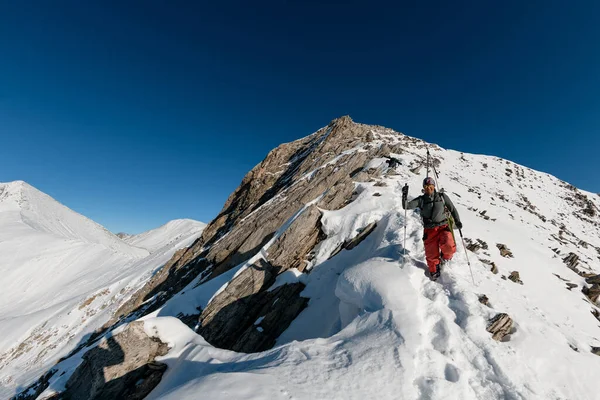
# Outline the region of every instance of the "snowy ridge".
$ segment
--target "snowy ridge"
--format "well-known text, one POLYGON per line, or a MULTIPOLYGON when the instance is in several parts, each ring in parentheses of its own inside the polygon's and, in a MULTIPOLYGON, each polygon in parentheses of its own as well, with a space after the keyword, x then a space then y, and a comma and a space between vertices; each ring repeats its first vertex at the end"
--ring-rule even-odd
MULTIPOLYGON (((302 295, 311 299, 307 307, 279 337, 274 349, 254 354, 245 354, 214 348, 175 317, 204 307, 251 259, 207 282, 193 282, 160 309, 143 318, 147 333, 169 344, 170 352, 159 360, 169 365, 166 374, 147 399, 195 399, 199 393, 210 399, 468 399, 598 399, 594 375, 600 364, 600 357, 590 352, 592 346, 600 347, 598 320, 589 311, 600 309, 581 293, 585 279, 564 263, 571 252, 579 257, 578 271, 591 274, 600 272, 600 198, 594 194, 579 190, 554 177, 496 157, 465 154, 431 145, 431 155, 439 161, 440 183, 460 212, 466 243, 478 243, 480 247, 466 253, 456 230, 458 251, 437 282, 428 280, 422 237, 422 224, 418 211, 404 212, 401 207, 401 186, 407 181, 411 188, 409 198, 418 196, 425 173, 425 142, 374 126, 372 146, 403 143, 403 153, 392 155, 403 163, 392 175, 381 159, 374 159, 366 166, 383 169, 384 176, 372 182, 357 182, 354 200, 338 211, 323 211, 321 222, 327 238, 317 246, 310 273, 300 274, 306 286, 302 295), (486 330, 489 319, 500 313, 507 313, 515 321, 510 335, 499 343, 486 330), (361 244, 329 258, 339 246, 374 221, 378 225, 361 244), (505 279, 513 271, 519 271, 523 285, 505 279), (505 245, 514 257, 502 256, 497 245, 505 245), (468 253, 476 284, 473 284, 466 258, 468 253), (483 293, 490 299, 488 307, 478 300, 483 293), (492 262, 500 273, 490 272, 492 262), (565 281, 578 287, 568 290, 565 281), (404 247, 404 229, 408 238, 404 247)), ((65 382, 78 363, 77 358, 61 364, 42 397, 63 390, 65 382)), ((253 323, 260 332, 263 315, 253 323)), ((268 249, 268 245, 256 252, 255 259, 268 249)))
MULTIPOLYGON (((400 205, 400 186, 408 180, 413 198, 418 194, 423 175, 410 172, 425 156, 422 142, 397 157, 403 162, 398 175, 382 179, 388 186, 379 188, 372 183, 358 183, 358 198, 340 211, 325 211, 322 225, 329 238, 321 243, 303 295, 311 298, 309 306, 278 339, 278 347, 262 353, 247 355, 215 349, 175 319, 146 318, 147 330, 174 346, 170 354, 163 358, 170 368, 149 399, 190 399, 200 392, 211 398, 365 399, 375 396, 385 399, 596 399, 593 371, 600 365, 600 358, 590 352, 590 346, 599 346, 600 328, 579 290, 569 291, 555 273, 580 287, 585 284, 583 278, 567 268, 552 248, 559 247, 562 255, 576 250, 588 269, 598 272, 598 251, 592 246, 600 246, 596 219, 585 220, 579 205, 569 200, 573 189, 556 178, 494 157, 469 155, 432 147, 432 155, 439 158, 442 184, 462 214, 465 236, 487 242, 489 247, 469 253, 477 286, 472 284, 462 245, 438 284, 428 281, 425 270, 422 226, 418 212, 408 212, 406 221, 400 205), (500 312, 506 312, 515 320, 515 328, 508 341, 496 343, 486 329, 488 319, 500 312), (331 251, 361 228, 377 220, 377 229, 356 249, 345 251, 328 260, 331 251), (560 243, 554 239, 563 223, 569 229, 571 240, 560 243), (502 258, 495 244, 503 243, 514 253, 514 258, 502 258), (403 232, 406 223, 408 236, 406 264, 402 270, 403 232), (501 278, 518 269, 523 286, 501 278), (501 272, 495 276, 481 259, 493 261, 501 272), (486 307, 477 300, 480 294, 488 295, 492 307, 486 307), (575 238, 590 243, 584 248, 575 238)), ((194 298, 204 303, 219 286, 210 281, 169 302, 166 308, 178 309, 173 303, 194 298)), ((597 196, 579 191, 598 207, 597 196)), ((389 133, 380 132, 380 139, 389 133)))
POLYGON ((205 228, 206 224, 194 220, 186 219, 176 219, 178 220, 173 220, 157 228, 135 235, 127 237, 123 240, 132 246, 139 247, 147 250, 153 252, 171 243, 179 240, 183 236, 199 233, 205 228), (170 242, 165 242, 166 239, 170 242))
POLYGON ((148 256, 148 252, 141 249, 136 249, 126 245, 117 237, 100 225, 89 219, 71 210, 23 181, 17 181, 8 183, 0 183, 0 223, 21 223, 38 232, 52 235, 64 239, 71 239, 87 243, 100 244, 113 251, 135 258, 148 256))
POLYGON ((98 224, 76 213, 24 182, 0 183, 0 274, 3 284, 0 293, 0 398, 6 398, 15 391, 15 387, 35 379, 49 366, 76 346, 111 317, 116 308, 151 277, 154 271, 166 263, 177 249, 189 246, 201 233, 204 224, 191 220, 166 224, 167 229, 159 228, 148 235, 153 246, 150 250, 130 245, 117 237, 98 224))

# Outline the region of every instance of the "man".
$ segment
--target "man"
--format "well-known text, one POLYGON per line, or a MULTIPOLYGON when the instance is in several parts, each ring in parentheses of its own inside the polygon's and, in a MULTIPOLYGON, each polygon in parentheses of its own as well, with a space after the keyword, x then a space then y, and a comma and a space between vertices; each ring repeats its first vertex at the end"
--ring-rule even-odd
POLYGON ((429 269, 431 279, 436 280, 440 275, 440 267, 452 258, 456 250, 456 245, 449 225, 448 214, 449 212, 454 220, 454 224, 458 229, 462 229, 462 225, 457 211, 447 195, 436 191, 434 181, 431 177, 427 177, 423 182, 423 192, 424 194, 410 201, 407 201, 408 189, 408 185, 405 185, 402 190, 402 201, 404 209, 414 209, 418 207, 421 211, 424 225, 424 233, 423 237, 425 248, 426 258, 429 269))

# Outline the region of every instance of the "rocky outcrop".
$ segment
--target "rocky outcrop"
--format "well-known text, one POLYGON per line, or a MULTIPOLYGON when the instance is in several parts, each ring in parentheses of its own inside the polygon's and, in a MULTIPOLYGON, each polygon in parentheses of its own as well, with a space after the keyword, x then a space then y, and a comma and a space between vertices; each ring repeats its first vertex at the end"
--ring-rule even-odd
POLYGON ((512 253, 508 248, 506 245, 498 243, 497 246, 497 247, 499 250, 502 257, 511 258, 513 258, 514 257, 512 253))
POLYGON ((277 275, 291 269, 304 271, 308 264, 307 255, 324 236, 320 228, 321 211, 313 205, 300 214, 269 248, 266 254, 267 260, 260 259, 233 279, 223 291, 214 298, 200 316, 200 326, 199 331, 207 341, 218 347, 247 352, 261 351, 268 348, 306 305, 308 299, 299 296, 304 287, 301 283, 282 286, 273 291, 267 290, 275 281, 277 275), (261 315, 270 317, 263 319, 263 324, 257 327, 253 324, 261 315))
POLYGON ((600 275, 595 275, 590 277, 589 277, 585 279, 586 283, 591 284, 600 284, 600 275))
POLYGON ((83 361, 77 368, 66 384, 66 390, 61 394, 62 398, 70 400, 128 399, 143 399, 159 383, 166 368, 165 364, 154 362, 156 357, 164 355, 168 352, 168 346, 156 338, 149 337, 144 330, 143 322, 132 322, 122 332, 104 339, 94 348, 88 351, 83 357, 83 361))
POLYGON ((582 293, 593 303, 596 303, 600 294, 600 284, 594 284, 589 287, 584 286, 582 289, 582 293))
POLYGON ((339 209, 351 201, 354 185, 351 177, 362 171, 370 159, 382 155, 389 155, 390 147, 370 145, 366 151, 354 150, 361 146, 373 127, 354 123, 349 117, 341 117, 312 135, 300 140, 282 145, 270 152, 265 159, 247 174, 238 188, 231 194, 220 213, 204 230, 201 237, 190 247, 176 254, 158 274, 117 311, 115 316, 106 326, 110 326, 126 315, 140 316, 153 311, 195 279, 205 281, 213 278, 247 260, 258 252, 273 236, 280 227, 297 213, 308 203, 322 196, 317 207, 330 210, 339 209))
POLYGON ((275 268, 265 261, 261 261, 249 267, 232 280, 226 288, 214 298, 200 316, 200 326, 198 332, 209 342, 215 346, 243 352, 255 352, 265 350, 271 347, 277 338, 289 325, 307 304, 308 299, 300 296, 305 285, 301 283, 285 284, 271 291, 267 290, 275 280, 274 272, 275 268))
POLYGON ((305 258, 308 254, 315 246, 319 242, 325 238, 325 236, 321 229, 320 221, 321 213, 317 207, 313 205, 308 208, 296 219, 292 223, 273 244, 268 250, 268 254, 267 258, 270 264, 276 268, 277 274, 289 269, 295 268, 302 272, 306 267, 309 261, 305 258))
POLYGON ((579 264, 579 256, 572 252, 570 252, 568 256, 563 259, 563 261, 567 266, 569 268, 578 273, 579 272, 577 268, 579 264))
POLYGON ((520 278, 520 275, 518 271, 512 271, 508 277, 508 279, 516 283, 523 285, 523 283, 520 278))
POLYGON ((487 327, 487 331, 491 333, 494 340, 500 341, 506 337, 507 335, 511 333, 513 322, 511 318, 505 313, 501 313, 496 315, 496 316, 489 320, 487 327))
POLYGON ((369 234, 373 232, 377 225, 377 222, 373 222, 360 230, 357 236, 346 240, 338 246, 332 252, 329 256, 329 260, 332 258, 344 249, 348 250, 352 249, 362 242, 369 234))

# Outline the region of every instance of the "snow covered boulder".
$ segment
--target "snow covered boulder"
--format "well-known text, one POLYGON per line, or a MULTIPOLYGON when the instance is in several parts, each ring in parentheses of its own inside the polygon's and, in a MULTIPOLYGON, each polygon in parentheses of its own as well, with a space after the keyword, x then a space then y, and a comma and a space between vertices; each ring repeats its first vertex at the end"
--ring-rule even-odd
POLYGON ((121 332, 113 336, 103 339, 98 346, 88 351, 83 357, 83 361, 77 368, 66 384, 66 390, 61 395, 65 398, 72 400, 88 400, 125 398, 130 399, 142 399, 158 385, 166 368, 165 364, 154 362, 155 358, 166 354, 169 350, 167 345, 156 338, 149 336, 145 331, 143 322, 137 321, 130 324, 121 332))

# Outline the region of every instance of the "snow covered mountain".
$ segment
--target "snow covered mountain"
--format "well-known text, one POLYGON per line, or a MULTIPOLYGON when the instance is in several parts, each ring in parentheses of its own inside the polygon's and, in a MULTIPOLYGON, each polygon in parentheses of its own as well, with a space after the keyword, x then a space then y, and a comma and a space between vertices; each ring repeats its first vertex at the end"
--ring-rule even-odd
POLYGON ((188 219, 173 220, 157 228, 139 234, 126 237, 123 240, 132 246, 146 249, 152 253, 166 246, 169 246, 178 241, 183 237, 200 234, 206 225, 197 221, 188 219))
POLYGON ((0 183, 0 274, 3 283, 0 292, 0 372, 0 398, 4 398, 16 385, 33 378, 76 345, 80 339, 102 325, 119 305, 124 300, 170 258, 177 249, 191 244, 200 234, 204 224, 194 221, 168 223, 169 229, 160 228, 149 232, 152 247, 144 248, 126 243, 98 224, 66 207, 23 181, 0 183))
POLYGON ((110 339, 93 344, 55 366, 21 398, 47 398, 64 390, 70 397, 92 392, 99 399, 110 391, 154 399, 226 398, 247 399, 597 399, 596 369, 600 366, 600 310, 597 301, 600 291, 600 196, 578 189, 554 177, 493 156, 476 155, 447 150, 379 126, 361 125, 344 116, 306 138, 279 146, 249 172, 218 215, 189 248, 178 253, 121 306, 105 327, 113 330, 110 339), (427 276, 419 211, 404 212, 401 207, 401 186, 407 182, 411 188, 409 198, 418 196, 426 170, 426 148, 439 172, 438 187, 443 187, 460 212, 467 250, 463 246, 457 231, 458 251, 438 282, 431 282, 427 276), (391 168, 390 157, 400 160, 401 165, 391 168), (94 370, 99 378, 91 379, 87 371, 94 370), (493 323, 499 315, 503 330, 493 323))

